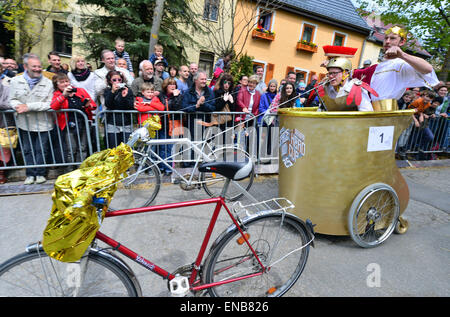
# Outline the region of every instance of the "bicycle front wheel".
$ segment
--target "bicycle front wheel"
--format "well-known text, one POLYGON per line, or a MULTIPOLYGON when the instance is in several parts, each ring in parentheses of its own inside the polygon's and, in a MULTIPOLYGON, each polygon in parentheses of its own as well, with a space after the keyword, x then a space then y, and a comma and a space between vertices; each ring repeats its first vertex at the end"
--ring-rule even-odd
POLYGON ((67 263, 58 261, 50 257, 41 249, 39 252, 28 252, 20 254, 0 265, 0 297, 71 297, 75 296, 86 297, 107 297, 138 296, 139 293, 126 272, 116 264, 93 252, 89 253, 87 261, 85 265, 86 272, 82 275, 80 262, 67 263))
MULTIPOLYGON (((240 162, 248 160, 251 160, 249 154, 243 150, 237 147, 225 147, 214 150, 209 156, 211 161, 222 162, 220 161, 233 162, 240 162)), ((226 179, 224 176, 213 172, 204 172, 199 175, 204 189, 209 196, 213 197, 217 197, 220 195, 226 179)), ((230 201, 236 201, 244 195, 240 189, 232 184, 229 185, 225 198, 230 201)), ((251 188, 254 178, 254 171, 252 171, 248 178, 237 181, 232 181, 237 183, 247 191, 251 188)))
POLYGON ((211 296, 238 297, 255 297, 270 296, 279 297, 286 293, 296 282, 305 268, 309 252, 310 237, 304 226, 296 219, 281 213, 274 213, 256 217, 244 222, 243 228, 245 235, 257 255, 258 259, 253 254, 237 228, 230 231, 223 236, 212 249, 205 263, 204 280, 206 284, 241 278, 251 274, 262 273, 261 275, 242 279, 210 288, 208 290, 211 296), (263 273, 258 258, 266 268, 263 273))
POLYGON ((155 164, 147 157, 140 154, 134 153, 135 164, 127 171, 128 177, 118 184, 118 188, 113 197, 109 206, 109 210, 118 210, 143 207, 150 205, 151 203, 156 197, 159 191, 161 183, 161 179, 159 170, 155 164))

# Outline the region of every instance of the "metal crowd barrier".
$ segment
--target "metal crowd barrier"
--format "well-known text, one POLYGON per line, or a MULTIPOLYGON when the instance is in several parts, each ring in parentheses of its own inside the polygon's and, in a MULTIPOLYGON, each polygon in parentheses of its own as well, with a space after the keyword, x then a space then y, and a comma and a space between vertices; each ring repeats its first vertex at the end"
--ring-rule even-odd
MULTIPOLYGON (((245 116, 244 112, 202 112, 188 113, 180 111, 155 111, 149 112, 105 110, 97 113, 98 122, 95 137, 98 150, 115 146, 127 138, 133 130, 140 126, 139 122, 144 121, 144 115, 159 115, 162 127, 156 134, 158 139, 184 137, 199 142, 207 140, 213 149, 223 146, 230 146, 238 144, 252 156, 257 164, 261 162, 278 164, 278 150, 277 143, 278 133, 272 132, 273 127, 259 127, 256 118, 252 115, 245 116), (225 123, 210 125, 214 119, 213 115, 217 115, 216 121, 222 122, 219 118, 224 118, 225 123), (182 123, 181 127, 177 126, 177 134, 173 132, 175 122, 182 123), (125 125, 118 126, 118 123, 125 123, 125 125), (173 133, 169 132, 171 126, 173 133)), ((174 147, 161 145, 154 151, 161 155, 160 151, 179 153, 170 160, 174 162, 192 162, 196 160, 195 154, 179 145, 174 147)))
POLYGON ((416 128, 413 122, 401 135, 397 143, 396 152, 401 155, 416 154, 426 154, 449 153, 450 149, 449 142, 450 144, 450 139, 449 118, 443 117, 437 117, 435 118, 429 118, 428 125, 424 128, 416 128))
MULTIPOLYGON (((193 113, 187 113, 179 111, 159 111, 144 113, 133 110, 127 111, 114 111, 106 110, 96 113, 96 122, 89 121, 86 114, 81 111, 73 109, 67 109, 58 111, 48 110, 47 123, 55 127, 51 130, 37 133, 32 132, 33 126, 29 125, 27 130, 17 129, 19 137, 16 147, 8 146, 0 147, 0 169, 14 169, 34 167, 54 167, 77 166, 88 156, 95 152, 112 147, 127 139, 133 130, 139 127, 140 117, 149 114, 159 114, 163 129, 157 132, 156 138, 166 138, 187 137, 195 141, 208 140, 217 148, 223 145, 234 145, 238 144, 252 156, 258 166, 269 164, 274 166, 278 166, 278 143, 279 129, 277 116, 273 114, 274 118, 268 127, 267 121, 256 118, 244 122, 235 120, 246 114, 241 112, 193 113), (228 121, 220 125, 199 124, 197 120, 210 123, 214 114, 221 116, 227 116, 228 121), (58 112, 66 112, 65 124, 70 127, 63 130, 57 128, 56 121, 58 112), (182 133, 178 135, 169 135, 168 127, 176 120, 180 121, 184 124, 178 131, 182 133), (76 114, 73 118, 74 122, 69 121, 69 113, 76 114), (24 151, 28 148, 28 152, 25 160, 24 151), (9 163, 4 164, 9 155, 9 163), (34 141, 34 147, 29 145, 34 141)), ((432 153, 449 153, 450 130, 448 117, 430 118, 428 127, 433 135, 431 140, 426 139, 428 134, 412 125, 403 132, 397 143, 396 152, 401 154, 432 153)), ((182 148, 171 148, 161 146, 155 151, 169 151, 184 153, 173 158, 172 162, 183 162, 196 160, 192 152, 182 148)), ((12 110, 0 111, 0 124, 12 127, 16 126, 16 112, 12 110)), ((271 172, 277 172, 277 168, 272 168, 271 172)))
POLYGON ((10 129, 8 137, 12 141, 13 133, 17 133, 18 139, 16 146, 11 145, 4 147, 0 147, 0 169, 12 169, 34 167, 32 168, 67 166, 75 166, 81 163, 85 158, 93 153, 93 148, 91 140, 91 131, 93 123, 89 121, 85 113, 76 109, 66 109, 58 111, 50 110, 45 112, 47 116, 39 116, 45 120, 45 125, 52 128, 47 131, 38 131, 37 122, 32 123, 32 116, 42 113, 32 112, 25 114, 26 129, 17 128, 17 119, 15 110, 6 110, 0 112, 0 123, 16 130, 10 129), (66 129, 62 130, 56 125, 57 117, 59 112, 66 113, 65 120, 66 129), (9 156, 6 167, 4 163, 9 156))

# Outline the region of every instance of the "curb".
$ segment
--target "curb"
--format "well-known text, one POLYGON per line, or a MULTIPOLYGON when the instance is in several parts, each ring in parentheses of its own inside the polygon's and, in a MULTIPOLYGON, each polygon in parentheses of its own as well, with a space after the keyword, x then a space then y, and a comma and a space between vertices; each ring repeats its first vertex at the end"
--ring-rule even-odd
MULTIPOLYGON (((48 179, 46 183, 41 184, 25 185, 23 184, 23 180, 19 181, 5 183, 0 185, 0 197, 5 196, 23 195, 40 194, 51 194, 54 189, 54 184, 56 177, 53 179, 48 179)), ((404 169, 434 168, 450 167, 450 159, 444 159, 442 160, 416 161, 402 160, 396 160, 397 168, 404 169)), ((162 176, 162 183, 172 183, 171 176, 162 176)), ((277 175, 277 173, 268 173, 271 175, 277 175)), ((266 175, 263 173, 259 175, 266 175)))

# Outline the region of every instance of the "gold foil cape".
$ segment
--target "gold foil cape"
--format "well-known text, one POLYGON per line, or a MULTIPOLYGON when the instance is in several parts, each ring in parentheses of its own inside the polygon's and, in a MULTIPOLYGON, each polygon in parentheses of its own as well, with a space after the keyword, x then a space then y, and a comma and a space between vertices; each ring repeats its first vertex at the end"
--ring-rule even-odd
POLYGON ((52 196, 53 204, 50 217, 43 234, 43 249, 51 257, 63 262, 73 262, 79 260, 95 237, 107 210, 107 204, 103 209, 101 215, 97 215, 97 208, 91 204, 94 196, 106 198, 109 203, 117 188, 117 182, 126 176, 126 172, 134 163, 132 149, 122 142, 118 147, 93 154, 82 163, 78 169, 58 177, 55 183, 52 196))
POLYGON ((156 136, 156 131, 160 130, 161 128, 161 120, 159 116, 158 115, 154 115, 150 117, 143 122, 142 125, 145 126, 147 125, 147 129, 149 133, 150 138, 155 138, 156 136))

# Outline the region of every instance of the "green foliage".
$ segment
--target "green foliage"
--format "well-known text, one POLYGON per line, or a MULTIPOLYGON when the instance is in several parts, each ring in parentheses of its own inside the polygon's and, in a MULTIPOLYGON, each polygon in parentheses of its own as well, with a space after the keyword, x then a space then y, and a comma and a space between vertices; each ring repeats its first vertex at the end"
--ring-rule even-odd
POLYGON ((14 31, 18 33, 18 39, 13 39, 17 57, 20 59, 23 54, 30 52, 32 48, 42 41, 42 35, 45 29, 45 25, 47 21, 54 12, 62 10, 68 6, 66 0, 49 0, 45 1, 37 0, 14 0, 10 1, 4 1, 0 2, 0 16, 5 22, 5 28, 10 31, 14 31))
POLYGON ((244 75, 249 76, 253 74, 253 57, 246 54, 241 54, 238 60, 232 60, 231 65, 230 72, 233 77, 234 81, 238 83, 239 78, 244 75))
POLYGON ((362 10, 368 13, 375 11, 380 15, 384 23, 402 24, 413 34, 414 38, 419 40, 423 48, 433 55, 433 64, 441 69, 441 78, 447 79, 450 66, 450 6, 448 0, 410 0, 406 1, 402 0, 356 0, 362 10))
MULTIPOLYGON (((78 0, 78 5, 94 5, 105 10, 106 14, 98 14, 94 16, 84 17, 81 28, 84 36, 84 49, 90 52, 88 58, 98 60, 103 49, 114 49, 114 41, 118 36, 126 41, 125 49, 130 55, 136 70, 140 61, 148 58, 150 33, 155 5, 155 0, 78 0)), ((170 64, 180 65, 187 63, 184 46, 195 45, 194 34, 199 31, 194 20, 195 15, 190 8, 187 1, 177 0, 170 0, 165 3, 163 16, 157 41, 164 46, 164 55, 170 64)))

